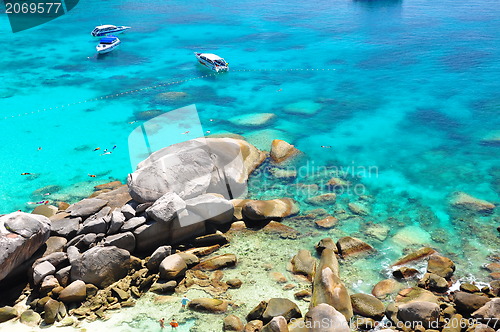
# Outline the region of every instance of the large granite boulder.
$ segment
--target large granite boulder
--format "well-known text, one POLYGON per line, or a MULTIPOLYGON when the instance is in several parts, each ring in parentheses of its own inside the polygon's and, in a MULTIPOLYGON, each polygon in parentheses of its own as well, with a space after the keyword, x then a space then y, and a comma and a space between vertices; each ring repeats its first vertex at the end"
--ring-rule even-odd
POLYGON ((344 315, 338 311, 332 306, 325 303, 322 303, 309 310, 305 317, 306 322, 306 326, 310 326, 312 327, 306 331, 310 332, 349 332, 350 330, 349 325, 344 315), (324 324, 325 321, 328 324, 324 324))
POLYGON ((494 298, 483 306, 477 310, 473 314, 472 312, 472 317, 481 321, 489 322, 494 323, 500 323, 500 298, 494 298))
POLYGON ((94 214, 98 212, 108 203, 106 200, 95 198, 87 198, 89 199, 84 199, 76 203, 69 206, 66 211, 70 213, 71 217, 81 217, 85 218, 94 214))
POLYGON ((245 203, 242 208, 242 213, 243 217, 252 220, 263 220, 277 218, 282 218, 299 213, 299 207, 296 201, 290 198, 280 198, 282 199, 264 200, 250 200, 245 203))
POLYGON ((86 283, 90 283, 102 288, 106 287, 118 280, 126 276, 130 267, 130 254, 128 251, 112 246, 106 247, 94 247, 85 252, 77 258, 71 264, 71 280, 81 280, 86 283))
POLYGON ((437 255, 432 255, 429 257, 427 269, 428 273, 433 273, 447 279, 451 277, 455 270, 455 265, 453 261, 448 258, 437 255))
POLYGON ((124 249, 131 253, 134 251, 135 247, 135 237, 132 232, 123 232, 125 233, 120 233, 108 236, 103 240, 103 245, 106 246, 114 246, 118 248, 124 249))
POLYGON ((172 255, 168 256, 160 263, 159 268, 159 272, 160 278, 164 279, 169 280, 184 276, 187 269, 187 265, 185 261, 181 255, 177 254, 172 255))
POLYGON ((316 265, 316 259, 311 255, 310 251, 306 250, 299 250, 299 252, 292 258, 291 263, 293 273, 300 274, 306 276, 311 281, 314 276, 316 265))
POLYGON ((203 220, 212 222, 218 224, 224 224, 233 221, 234 208, 233 204, 228 200, 223 197, 218 196, 213 194, 204 194, 194 198, 186 200, 186 209, 200 216, 203 220))
POLYGON ((316 271, 313 283, 313 290, 310 305, 311 309, 322 303, 325 303, 332 306, 344 315, 347 320, 350 320, 353 315, 353 310, 350 297, 346 288, 340 279, 339 270, 339 265, 337 259, 333 250, 329 249, 324 249, 322 252, 320 261, 316 271))
POLYGON ((409 322, 413 324, 420 324, 427 329, 432 328, 436 329, 439 324, 439 320, 440 309, 438 304, 425 301, 412 301, 407 303, 399 305, 397 315, 398 319, 404 322, 409 322))
POLYGON ((50 235, 50 221, 46 216, 25 213, 21 212, 14 212, 0 217, 0 267, 0 280, 4 279, 12 270, 28 259, 46 242, 50 235))
POLYGON ((380 320, 384 317, 385 313, 385 306, 380 300, 373 296, 368 294, 359 293, 351 295, 351 301, 354 313, 364 317, 368 317, 376 320, 380 320))
POLYGON ((168 256, 170 256, 172 252, 172 250, 171 246, 161 246, 156 249, 151 255, 149 259, 146 264, 147 269, 152 273, 157 273, 159 268, 160 263, 168 256))
POLYGON ((136 171, 128 176, 129 192, 133 199, 141 203, 155 201, 168 192, 175 192, 183 199, 189 199, 209 192, 221 194, 228 199, 240 196, 246 192, 246 181, 249 175, 265 158, 265 154, 260 151, 250 144, 241 140, 229 138, 200 138, 172 145, 155 152, 137 166, 136 171), (229 186, 231 193, 227 192, 229 186))
POLYGON ((292 318, 298 318, 302 317, 301 311, 296 304, 288 299, 284 298, 273 298, 269 300, 269 301, 262 315, 262 320, 265 324, 269 322, 275 317, 281 316, 285 318, 288 323, 292 318))
POLYGON ((65 288, 63 289, 59 295, 59 300, 60 300, 65 303, 78 302, 80 302, 86 299, 86 286, 84 282, 80 280, 76 280, 69 285, 65 288))
POLYGON ((82 220, 80 216, 75 218, 64 218, 51 221, 51 234, 57 236, 64 237, 70 239, 74 237, 79 229, 80 223, 82 220))
POLYGON ((272 143, 271 147, 270 156, 273 161, 277 163, 280 163, 289 159, 299 154, 301 152, 292 145, 283 140, 275 139, 272 143))
POLYGON ((456 309, 458 313, 468 317, 470 315, 482 307, 491 300, 488 297, 475 294, 471 294, 466 292, 456 292, 454 295, 454 301, 456 309))

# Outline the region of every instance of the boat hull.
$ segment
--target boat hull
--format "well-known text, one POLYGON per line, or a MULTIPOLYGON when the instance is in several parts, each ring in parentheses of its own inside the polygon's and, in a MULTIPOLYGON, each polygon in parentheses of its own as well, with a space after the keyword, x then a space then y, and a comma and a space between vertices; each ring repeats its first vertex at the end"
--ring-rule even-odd
POLYGON ((230 67, 226 66, 216 66, 212 63, 206 61, 202 58, 200 56, 201 53, 195 53, 195 55, 199 63, 204 66, 213 71, 217 72, 228 71, 230 67))

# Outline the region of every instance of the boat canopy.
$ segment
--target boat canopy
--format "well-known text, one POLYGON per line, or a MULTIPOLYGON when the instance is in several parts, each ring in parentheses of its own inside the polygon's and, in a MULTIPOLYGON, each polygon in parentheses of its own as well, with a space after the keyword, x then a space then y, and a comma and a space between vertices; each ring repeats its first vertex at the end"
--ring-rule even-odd
POLYGON ((118 39, 117 37, 113 36, 107 36, 109 37, 105 37, 101 39, 100 38, 100 43, 111 43, 118 39))
POLYGON ((97 26, 96 29, 100 29, 99 30, 101 29, 110 28, 116 28, 116 26, 112 25, 100 25, 102 26, 97 26))
POLYGON ((202 56, 209 60, 214 61, 219 60, 223 60, 222 58, 214 54, 208 53, 203 53, 199 55, 202 56))

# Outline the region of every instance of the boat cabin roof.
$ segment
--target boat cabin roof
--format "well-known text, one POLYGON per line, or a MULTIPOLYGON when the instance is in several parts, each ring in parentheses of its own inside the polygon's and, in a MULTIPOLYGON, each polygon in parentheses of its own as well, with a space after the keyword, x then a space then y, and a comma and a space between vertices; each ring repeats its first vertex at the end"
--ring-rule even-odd
POLYGON ((101 26, 97 26, 96 29, 112 28, 116 28, 116 26, 112 25, 99 25, 101 26))
POLYGON ((202 56, 208 59, 213 61, 218 60, 223 60, 222 58, 214 54, 208 53, 203 53, 199 55, 202 56))

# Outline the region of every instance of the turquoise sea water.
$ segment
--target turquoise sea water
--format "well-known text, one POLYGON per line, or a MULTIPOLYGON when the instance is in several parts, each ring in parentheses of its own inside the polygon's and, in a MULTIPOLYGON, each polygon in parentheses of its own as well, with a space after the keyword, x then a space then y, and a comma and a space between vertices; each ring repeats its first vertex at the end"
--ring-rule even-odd
MULTIPOLYGON (((132 130, 141 123, 140 112, 155 110, 165 112, 191 104, 196 105, 204 131, 240 133, 262 149, 268 149, 273 138, 285 139, 306 153, 308 160, 316 165, 336 166, 358 170, 376 167, 376 171, 359 178, 373 198, 371 215, 363 219, 346 222, 332 236, 352 234, 364 238, 363 231, 366 222, 391 225, 387 241, 373 243, 380 251, 384 263, 398 257, 403 249, 390 237, 409 238, 408 245, 427 244, 440 249, 462 263, 463 274, 481 275, 486 256, 498 248, 498 213, 459 224, 450 218, 448 196, 458 190, 495 203, 499 202, 500 185, 499 144, 483 139, 492 136, 500 137, 500 35, 500 5, 494 0, 422 1, 242 1, 238 3, 224 0, 203 2, 169 1, 83 1, 67 15, 40 27, 15 34, 10 33, 6 16, 0 16, 1 68, 0 95, 0 127, 2 138, 0 149, 0 213, 33 209, 29 201, 52 200, 74 201, 91 193, 94 185, 117 179, 124 181, 131 169, 127 139, 132 130), (133 26, 131 31, 120 36, 123 43, 118 50, 104 57, 96 57, 94 47, 97 41, 90 36, 93 26, 106 23, 133 26), (210 73, 196 63, 193 51, 213 52, 225 57, 232 70, 228 73, 206 77, 210 73), (278 116, 272 123, 256 128, 235 125, 227 120, 239 114, 273 112, 278 116), (158 93, 182 92, 187 94, 172 100, 159 98, 158 93), (292 108, 307 109, 307 114, 289 113, 292 108), (115 146, 112 154, 100 155, 115 146), (33 195, 34 190, 53 185, 33 195), (22 176, 25 171, 34 175, 22 176)), ((286 184, 281 183, 264 193, 253 187, 253 196, 265 198, 283 194, 286 184)), ((346 194, 338 198, 340 208, 354 198, 346 194)), ((310 245, 328 233, 322 232, 303 242, 310 245)), ((304 210, 313 208, 302 202, 304 210)))

